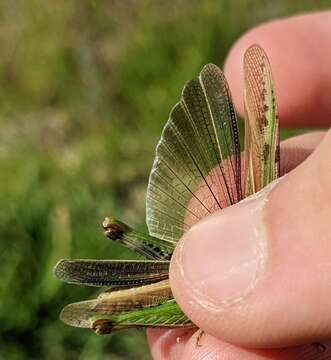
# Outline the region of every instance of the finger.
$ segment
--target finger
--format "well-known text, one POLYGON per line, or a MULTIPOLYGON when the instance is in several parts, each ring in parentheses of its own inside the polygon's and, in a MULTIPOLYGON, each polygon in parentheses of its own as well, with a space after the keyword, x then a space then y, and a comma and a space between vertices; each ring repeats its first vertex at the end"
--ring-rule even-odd
POLYGON ((239 39, 230 52, 225 64, 225 74, 229 83, 237 109, 243 116, 243 79, 242 64, 244 51, 252 44, 256 43, 262 46, 265 50, 271 63, 275 83, 278 102, 281 126, 296 127, 309 126, 313 127, 322 126, 331 126, 331 103, 329 95, 331 91, 331 74, 329 61, 331 54, 330 34, 331 30, 331 10, 317 13, 291 17, 266 23, 255 28, 244 35, 239 39))
POLYGON ((212 214, 193 226, 181 240, 173 256, 170 268, 170 281, 175 298, 181 307, 194 323, 211 335, 237 345, 248 347, 279 347, 312 342, 318 339, 331 338, 331 313, 329 300, 331 296, 331 232, 330 228, 331 198, 331 132, 328 132, 316 149, 305 161, 267 191, 262 191, 257 197, 212 214))
POLYGON ((241 360, 266 360, 268 359, 287 360, 287 358, 283 356, 282 351, 276 350, 253 350, 241 348, 227 343, 207 334, 204 334, 197 344, 197 338, 199 335, 199 331, 198 331, 192 335, 186 343, 182 355, 181 360, 189 360, 212 359, 241 360))
POLYGON ((193 333, 195 333, 196 329, 148 329, 147 331, 148 341, 151 352, 154 359, 167 360, 165 359, 174 360, 180 360, 183 358, 183 354, 185 350, 186 345, 193 333))
POLYGON ((322 140, 326 132, 324 131, 316 131, 314 132, 310 132, 305 134, 292 137, 286 140, 281 142, 280 152, 281 152, 280 156, 281 160, 280 165, 280 172, 282 176, 287 173, 293 169, 305 160, 313 151, 322 140))
POLYGON ((204 333, 197 344, 197 339, 199 335, 199 331, 187 331, 153 329, 148 332, 149 342, 151 347, 154 360, 190 360, 215 359, 238 360, 292 360, 296 359, 307 360, 322 360, 330 359, 331 353, 331 342, 325 342, 324 344, 318 343, 314 343, 302 346, 284 349, 272 349, 264 350, 246 349, 227 343, 204 333))
MULTIPOLYGON (((305 360, 325 360, 330 359, 331 351, 330 343, 329 342, 324 345, 316 343, 287 349, 247 349, 235 346, 208 335, 203 336, 198 346, 196 343, 196 333, 186 344, 181 360, 196 360, 213 359, 236 360, 292 360, 296 359, 305 360)), ((166 360, 163 357, 162 360, 166 360)))
MULTIPOLYGON (((157 359, 181 359, 187 343, 191 336, 195 331, 185 329, 179 330, 174 330, 154 329, 150 328, 147 332, 150 347, 154 358, 157 359)), ((281 165, 281 173, 284 174, 288 172, 294 168, 307 158, 321 141, 326 132, 317 131, 293 137, 281 142, 281 156, 282 160, 281 165)))

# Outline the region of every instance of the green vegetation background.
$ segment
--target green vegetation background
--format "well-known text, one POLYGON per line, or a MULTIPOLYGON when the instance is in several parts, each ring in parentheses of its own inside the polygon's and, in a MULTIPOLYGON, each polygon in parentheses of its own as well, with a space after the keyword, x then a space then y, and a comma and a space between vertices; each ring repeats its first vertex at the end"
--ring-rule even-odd
POLYGON ((87 298, 95 294, 95 290, 62 284, 53 277, 52 268, 59 258, 115 258, 132 256, 128 251, 104 239, 100 225, 105 216, 111 214, 137 227, 144 228, 145 207, 144 197, 155 146, 170 109, 177 101, 184 83, 197 74, 204 63, 211 62, 221 65, 232 43, 245 31, 254 25, 273 18, 326 7, 331 1, 271 1, 253 0, 191 1, 187 0, 165 1, 86 1, 17 0, 0 2, 0 249, 0 359, 150 359, 146 344, 144 331, 128 331, 100 337, 88 331, 67 327, 59 321, 58 314, 65 304, 87 298))

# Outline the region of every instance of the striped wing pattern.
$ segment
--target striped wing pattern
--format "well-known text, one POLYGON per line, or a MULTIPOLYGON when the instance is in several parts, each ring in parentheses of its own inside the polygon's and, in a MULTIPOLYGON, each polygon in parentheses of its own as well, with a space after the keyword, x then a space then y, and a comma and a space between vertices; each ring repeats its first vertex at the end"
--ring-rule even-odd
POLYGON ((142 261, 136 260, 99 260, 77 259, 73 260, 65 259, 61 259, 55 267, 54 272, 59 279, 68 283, 89 286, 107 286, 118 289, 118 288, 135 287, 163 280, 168 278, 169 265, 169 261, 150 261, 146 260, 142 261))
POLYGON ((194 79, 187 83, 183 90, 181 99, 172 110, 156 149, 156 155, 149 180, 146 203, 146 221, 151 235, 170 241, 176 242, 191 225, 210 213, 237 202, 242 198, 241 181, 240 147, 237 120, 228 85, 222 72, 216 65, 208 64, 202 70, 198 78, 194 79), (193 198, 195 206, 188 206, 193 198))

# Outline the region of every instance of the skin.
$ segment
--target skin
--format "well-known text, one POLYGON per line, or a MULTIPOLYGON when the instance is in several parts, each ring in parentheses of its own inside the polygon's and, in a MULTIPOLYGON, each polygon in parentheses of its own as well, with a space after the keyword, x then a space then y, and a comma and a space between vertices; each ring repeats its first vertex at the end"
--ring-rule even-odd
MULTIPOLYGON (((196 346, 197 330, 148 330, 148 337, 153 359, 248 359, 328 359, 331 355, 331 343, 322 339, 331 339, 331 312, 330 308, 331 286, 331 235, 329 228, 331 209, 331 131, 308 134, 288 140, 281 145, 282 172, 289 172, 283 180, 278 183, 268 196, 268 201, 263 211, 263 222, 265 227, 269 253, 267 265, 261 280, 240 305, 226 308, 221 313, 207 307, 193 292, 193 286, 183 286, 183 282, 188 281, 182 271, 183 261, 179 254, 181 245, 187 246, 189 238, 194 242, 194 235, 190 230, 181 241, 173 256, 170 271, 171 286, 175 297, 181 307, 194 322, 206 331, 200 342, 200 346, 196 346), (325 347, 321 347, 314 342, 322 342, 325 347)), ((258 43, 266 50, 272 66, 279 101, 280 123, 282 127, 329 127, 331 123, 331 44, 329 39, 331 31, 331 10, 279 20, 254 28, 239 39, 230 52, 225 65, 225 74, 229 82, 236 107, 241 115, 243 114, 242 95, 243 91, 242 74, 242 54, 251 43, 258 43)), ((197 254, 202 262, 211 264, 213 255, 206 250, 197 254)), ((241 220, 243 213, 242 206, 234 205, 231 209, 232 215, 241 220)), ((204 233, 207 240, 215 235, 206 222, 204 226, 204 233)), ((212 294, 214 289, 206 290, 212 294)), ((199 222, 195 231, 199 231, 199 222)))

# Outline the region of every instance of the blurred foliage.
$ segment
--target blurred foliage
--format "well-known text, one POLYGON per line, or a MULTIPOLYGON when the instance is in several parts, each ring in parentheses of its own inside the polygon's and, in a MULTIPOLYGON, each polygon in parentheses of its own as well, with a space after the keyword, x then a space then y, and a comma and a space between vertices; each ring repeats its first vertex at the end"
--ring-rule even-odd
POLYGON ((155 146, 170 109, 177 101, 184 83, 195 75, 204 63, 211 62, 221 65, 232 43, 245 31, 256 24, 273 18, 326 7, 331 1, 277 1, 247 0, 191 1, 187 0, 165 1, 150 0, 86 1, 2 0, 0 4, 0 182, 0 275, 0 359, 150 359, 143 331, 120 332, 112 336, 98 337, 91 332, 67 327, 58 320, 59 312, 65 304, 95 295, 95 290, 62 284, 53 277, 52 267, 62 257, 113 258, 133 256, 128 251, 103 239, 100 224, 105 216, 111 214, 139 227, 144 227, 144 200, 147 181, 155 146))

